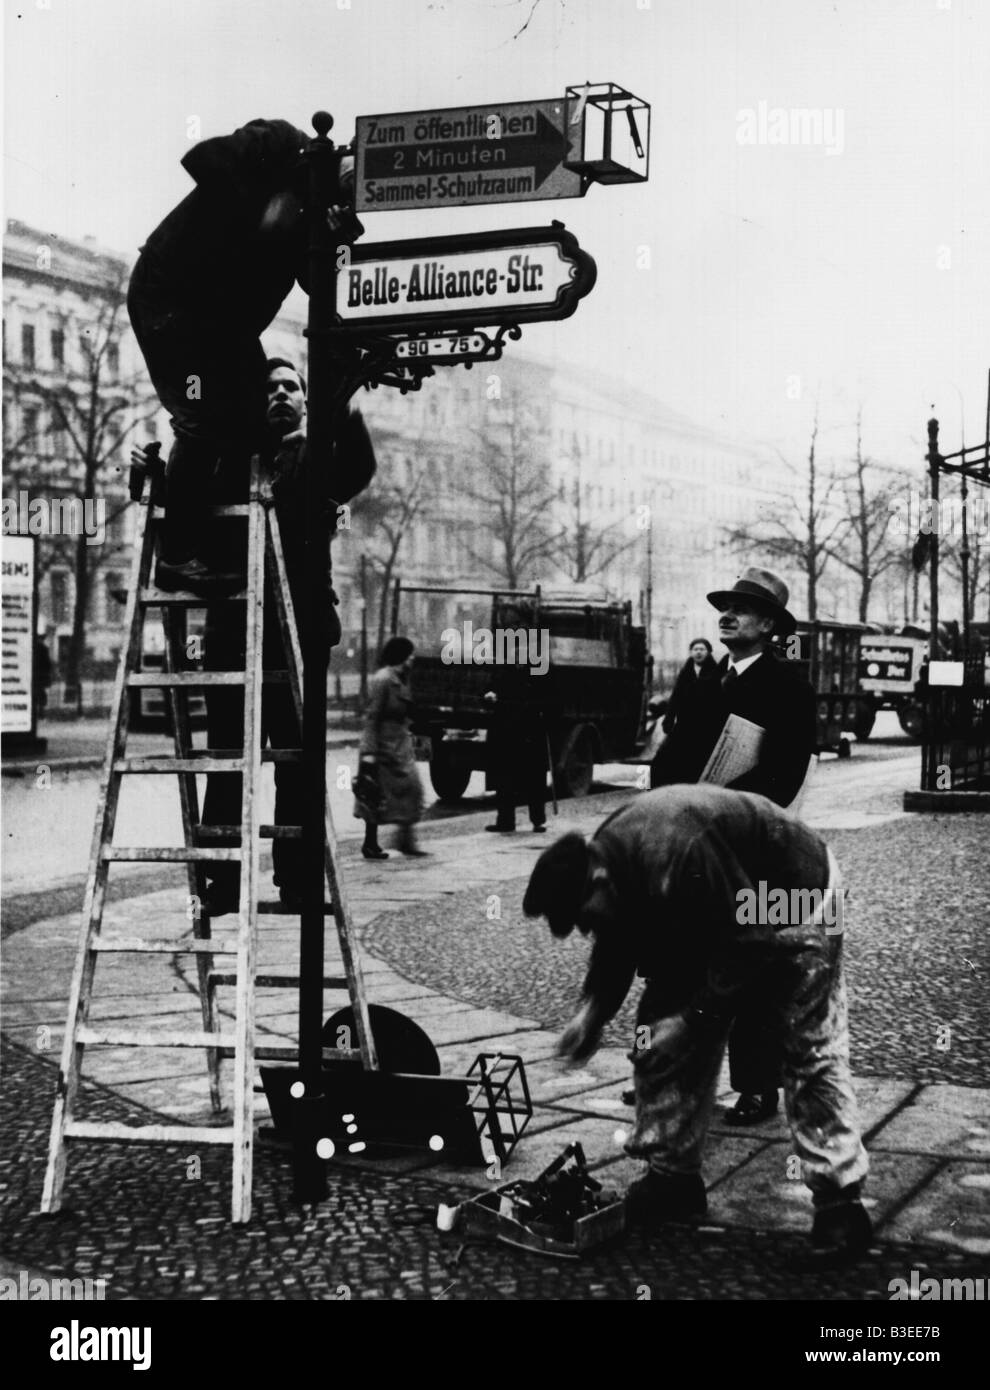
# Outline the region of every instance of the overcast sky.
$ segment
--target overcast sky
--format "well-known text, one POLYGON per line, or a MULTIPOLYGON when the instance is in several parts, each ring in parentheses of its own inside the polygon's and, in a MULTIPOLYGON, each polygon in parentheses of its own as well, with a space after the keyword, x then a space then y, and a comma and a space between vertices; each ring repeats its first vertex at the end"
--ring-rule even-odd
POLYGON ((891 462, 921 466, 925 422, 933 402, 943 421, 943 448, 957 447, 962 393, 969 443, 983 438, 990 342, 990 2, 975 0, 539 0, 523 34, 531 0, 236 0, 6 0, 5 216, 131 252, 191 185, 179 165, 195 115, 205 136, 227 132, 252 117, 285 117, 306 128, 315 108, 331 110, 338 141, 350 140, 357 115, 562 96, 567 84, 613 79, 654 108, 650 176, 647 184, 592 188, 584 199, 366 215, 367 241, 564 221, 599 264, 598 284, 570 321, 525 328, 523 345, 622 376, 712 429, 802 453, 817 393, 826 449, 841 457, 860 402, 868 452, 891 462), (770 121, 775 109, 823 112, 823 142, 816 146, 740 142, 748 110, 758 122, 761 102, 770 121))

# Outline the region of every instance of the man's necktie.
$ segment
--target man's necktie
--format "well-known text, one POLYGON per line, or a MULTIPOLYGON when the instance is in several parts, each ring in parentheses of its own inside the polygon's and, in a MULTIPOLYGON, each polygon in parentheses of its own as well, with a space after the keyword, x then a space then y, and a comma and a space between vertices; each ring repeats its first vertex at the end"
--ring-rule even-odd
POLYGON ((737 669, 733 666, 730 666, 721 680, 721 687, 724 693, 731 694, 732 688, 739 678, 737 669))

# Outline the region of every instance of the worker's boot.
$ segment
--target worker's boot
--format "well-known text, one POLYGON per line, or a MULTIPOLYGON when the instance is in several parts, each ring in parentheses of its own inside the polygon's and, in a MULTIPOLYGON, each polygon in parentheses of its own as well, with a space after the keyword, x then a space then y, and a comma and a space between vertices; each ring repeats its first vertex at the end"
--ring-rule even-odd
POLYGON ((814 1267, 828 1268, 844 1265, 856 1260, 866 1252, 871 1242, 873 1231, 871 1220, 860 1199, 860 1183, 855 1183, 840 1189, 828 1189, 814 1193, 815 1212, 811 1236, 811 1251, 807 1261, 814 1267))
POLYGON ((666 1174, 650 1169, 645 1176, 633 1183, 627 1191, 625 1200, 627 1221, 630 1226, 637 1225, 650 1228, 667 1223, 689 1223, 703 1218, 707 1213, 706 1191, 700 1174, 666 1174))

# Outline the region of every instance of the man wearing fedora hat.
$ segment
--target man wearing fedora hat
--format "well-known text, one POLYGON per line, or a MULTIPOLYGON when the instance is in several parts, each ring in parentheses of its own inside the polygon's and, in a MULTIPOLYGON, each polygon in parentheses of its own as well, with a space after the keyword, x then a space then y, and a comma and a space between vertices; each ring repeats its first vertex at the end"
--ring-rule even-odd
POLYGON ((859 1191, 868 1169, 850 1077, 845 996, 842 975, 842 933, 830 929, 827 904, 841 891, 834 857, 817 834, 764 797, 706 785, 656 789, 631 801, 607 818, 589 840, 573 831, 539 856, 522 903, 528 917, 545 916, 555 937, 566 937, 576 927, 594 938, 579 1010, 562 1035, 557 1053, 579 1063, 596 1051, 604 1028, 620 1008, 637 974, 647 982, 638 1007, 634 1052, 636 1123, 625 1149, 649 1162, 648 1172, 627 1192, 627 1214, 634 1225, 701 1219, 708 1209, 700 1164, 731 1018, 756 982, 780 1036, 789 1126, 804 1181, 813 1193, 812 1263, 840 1263, 866 1251, 873 1230, 859 1191), (781 925, 778 914, 740 911, 758 885, 800 901, 781 925))
MULTIPOLYGON (((728 652, 708 681, 699 682, 694 700, 677 723, 653 766, 652 786, 698 781, 730 714, 740 716, 764 730, 756 765, 729 785, 733 790, 756 792, 785 807, 797 797, 816 745, 814 688, 784 659, 778 657, 770 646, 774 635, 786 638, 794 634, 797 622, 787 608, 789 592, 785 583, 771 571, 753 566, 744 570, 731 588, 711 591, 706 598, 720 612, 719 635, 728 652)), ((781 1079, 778 1043, 769 1026, 763 1002, 755 993, 749 1005, 739 1008, 729 1046, 730 1082, 740 1097, 726 1118, 729 1124, 747 1125, 761 1122, 776 1113, 781 1079)))

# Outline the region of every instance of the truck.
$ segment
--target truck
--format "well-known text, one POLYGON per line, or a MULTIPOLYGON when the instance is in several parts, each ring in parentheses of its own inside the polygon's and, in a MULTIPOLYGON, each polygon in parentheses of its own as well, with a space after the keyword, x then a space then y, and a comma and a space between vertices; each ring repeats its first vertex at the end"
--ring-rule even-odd
POLYGON ((642 748, 652 673, 645 628, 633 622, 632 604, 572 589, 458 589, 403 585, 397 579, 392 602, 392 629, 416 639, 417 651, 411 674, 412 732, 429 763, 431 784, 442 802, 453 803, 462 798, 474 770, 484 770, 489 790, 495 779, 492 730, 497 719, 515 710, 538 711, 545 737, 555 794, 562 797, 583 796, 590 790, 595 763, 636 759, 642 748), (400 621, 401 600, 413 594, 427 596, 430 625, 400 621))
POLYGON ((860 656, 860 687, 875 713, 882 709, 896 710, 902 730, 915 740, 920 739, 923 713, 915 691, 923 662, 928 653, 929 641, 919 628, 906 627, 901 629, 864 633, 861 641, 860 656))

